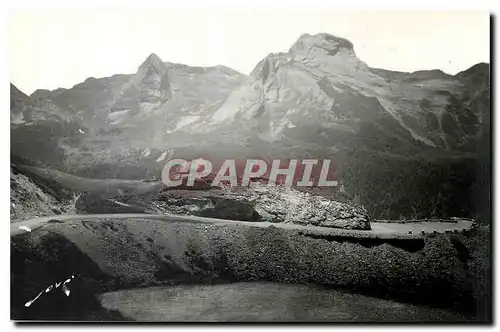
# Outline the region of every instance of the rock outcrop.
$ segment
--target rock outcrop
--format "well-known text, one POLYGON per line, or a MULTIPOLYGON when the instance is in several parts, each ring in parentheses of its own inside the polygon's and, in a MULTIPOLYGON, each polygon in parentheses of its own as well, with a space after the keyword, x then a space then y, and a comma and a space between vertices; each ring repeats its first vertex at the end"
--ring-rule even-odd
POLYGON ((259 214, 263 220, 275 222, 287 222, 306 225, 307 224, 318 226, 351 229, 370 229, 370 219, 365 209, 361 206, 352 203, 342 202, 338 201, 318 195, 300 191, 294 188, 279 186, 268 186, 257 183, 254 187, 247 192, 249 202, 253 203, 255 209, 259 214))
POLYGON ((161 212, 188 215, 192 215, 237 220, 293 223, 297 224, 339 228, 366 230, 370 229, 370 219, 366 211, 363 207, 347 201, 343 202, 291 188, 282 186, 269 186, 259 183, 253 183, 249 188, 200 190, 169 190, 161 193, 158 198, 151 206, 151 211, 157 213, 161 212))

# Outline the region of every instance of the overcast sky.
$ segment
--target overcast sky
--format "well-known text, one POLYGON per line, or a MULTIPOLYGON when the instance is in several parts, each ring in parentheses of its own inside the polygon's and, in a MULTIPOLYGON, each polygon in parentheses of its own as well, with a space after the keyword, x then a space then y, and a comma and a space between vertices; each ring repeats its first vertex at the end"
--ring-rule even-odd
POLYGON ((9 18, 9 73, 11 82, 28 94, 39 88, 54 89, 61 87, 69 88, 89 77, 102 77, 120 73, 133 73, 149 54, 154 52, 165 61, 199 66, 224 65, 248 74, 260 60, 269 53, 286 51, 301 34, 324 32, 346 38, 353 42, 357 56, 372 67, 404 71, 412 71, 424 69, 440 69, 452 75, 479 62, 489 62, 489 14, 485 12, 347 12, 320 10, 316 11, 258 10, 197 10, 187 9, 165 10, 39 10, 11 11, 9 18))

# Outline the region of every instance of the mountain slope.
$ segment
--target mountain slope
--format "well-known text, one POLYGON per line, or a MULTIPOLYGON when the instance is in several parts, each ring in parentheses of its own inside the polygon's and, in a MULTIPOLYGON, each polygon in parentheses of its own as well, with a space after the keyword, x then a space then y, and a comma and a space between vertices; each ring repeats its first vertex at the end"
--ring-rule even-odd
POLYGON ((11 190, 10 201, 11 211, 10 215, 11 223, 16 221, 29 219, 42 216, 50 216, 73 211, 73 203, 69 197, 63 199, 55 192, 48 187, 42 187, 25 174, 22 174, 16 167, 11 167, 10 178, 10 192, 11 190))
MULTIPOLYGON (((29 98, 12 85, 11 126, 12 154, 37 164, 48 165, 63 170, 92 176, 96 173, 119 164, 123 164, 126 169, 121 177, 145 177, 144 167, 169 155, 172 132, 180 133, 176 140, 183 135, 190 137, 184 131, 183 126, 193 121, 210 115, 241 82, 244 76, 234 70, 221 66, 203 68, 162 62, 156 55, 151 54, 133 75, 117 75, 101 79, 90 78, 70 89, 37 90, 29 98), (31 142, 41 142, 32 149, 31 142)), ((103 176, 116 176, 117 169, 113 169, 103 176)))
POLYGON ((470 150, 483 119, 476 108, 465 107, 471 100, 469 86, 462 76, 454 77, 439 71, 424 71, 412 73, 402 73, 370 68, 356 57, 352 44, 344 39, 325 34, 306 35, 300 37, 287 53, 271 54, 259 63, 245 83, 233 93, 211 119, 211 124, 216 128, 224 124, 232 127, 236 123, 241 127, 255 133, 261 139, 271 141, 291 139, 328 144, 337 149, 355 141, 367 147, 393 152, 404 153, 411 147, 421 148, 433 147, 457 150, 470 150), (309 137, 312 128, 316 134, 309 137))

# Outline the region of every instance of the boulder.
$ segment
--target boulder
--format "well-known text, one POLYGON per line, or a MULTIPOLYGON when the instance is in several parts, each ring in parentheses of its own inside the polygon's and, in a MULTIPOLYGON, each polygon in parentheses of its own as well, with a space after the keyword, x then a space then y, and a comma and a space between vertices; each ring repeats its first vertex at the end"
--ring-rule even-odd
POLYGON ((287 222, 305 225, 311 224, 317 226, 351 229, 359 229, 366 230, 371 229, 370 224, 370 219, 366 211, 363 207, 352 202, 340 201, 322 196, 300 191, 293 188, 281 186, 270 186, 259 183, 255 183, 247 192, 249 202, 254 203, 254 208, 261 216, 263 221, 278 222, 287 222))

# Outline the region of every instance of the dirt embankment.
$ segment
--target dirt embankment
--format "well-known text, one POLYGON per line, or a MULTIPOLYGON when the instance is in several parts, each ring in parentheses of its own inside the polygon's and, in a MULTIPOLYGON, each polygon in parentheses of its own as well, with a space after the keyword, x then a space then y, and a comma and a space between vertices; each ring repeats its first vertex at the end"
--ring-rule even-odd
POLYGON ((25 175, 19 172, 17 168, 11 167, 10 180, 10 188, 11 194, 10 198, 11 216, 11 222, 29 219, 41 216, 49 216, 72 212, 72 204, 70 196, 62 198, 54 191, 47 187, 41 186, 25 175))
POLYGON ((90 295, 119 289, 157 285, 264 280, 286 283, 310 283, 345 288, 372 295, 456 309, 467 313, 475 320, 484 321, 488 319, 489 308, 487 304, 489 265, 489 232, 482 228, 463 234, 430 234, 413 241, 402 240, 396 243, 379 239, 375 241, 337 238, 315 238, 294 230, 249 227, 240 225, 210 225, 135 219, 127 220, 75 221, 62 224, 54 223, 39 230, 12 238, 12 281, 13 318, 38 316, 42 307, 49 311, 44 314, 65 318, 72 315, 71 306, 63 303, 71 301, 87 319, 114 319, 120 315, 100 309, 90 295), (65 279, 71 275, 77 276, 73 282, 74 294, 60 301, 67 313, 58 312, 58 305, 47 305, 51 300, 48 296, 28 308, 22 306, 52 283, 65 279))

